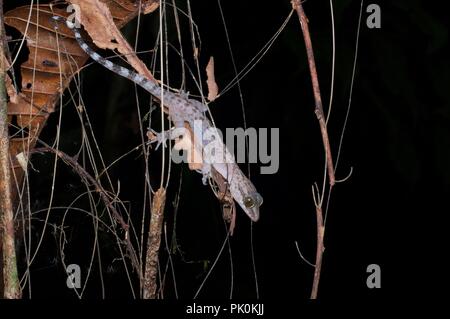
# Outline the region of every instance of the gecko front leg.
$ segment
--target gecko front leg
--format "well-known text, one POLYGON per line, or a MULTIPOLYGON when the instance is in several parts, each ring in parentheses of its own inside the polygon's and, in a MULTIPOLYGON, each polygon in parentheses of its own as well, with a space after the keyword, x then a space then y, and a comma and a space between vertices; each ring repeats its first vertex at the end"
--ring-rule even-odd
POLYGON ((147 135, 149 139, 148 143, 150 144, 157 143, 155 150, 156 150, 161 146, 159 145, 163 145, 164 148, 167 147, 167 140, 171 140, 174 139, 172 133, 173 129, 168 130, 161 132, 156 132, 155 130, 151 129, 150 129, 147 134, 147 135))
POLYGON ((203 162, 201 170, 198 172, 202 174, 202 181, 204 185, 207 185, 208 179, 210 176, 211 178, 211 164, 203 162))
POLYGON ((156 151, 162 143, 164 147, 167 147, 167 140, 174 140, 178 138, 182 138, 186 134, 186 130, 184 126, 184 121, 182 117, 176 114, 171 115, 174 125, 175 126, 168 130, 159 133, 152 129, 149 130, 149 134, 150 143, 157 142, 156 151))

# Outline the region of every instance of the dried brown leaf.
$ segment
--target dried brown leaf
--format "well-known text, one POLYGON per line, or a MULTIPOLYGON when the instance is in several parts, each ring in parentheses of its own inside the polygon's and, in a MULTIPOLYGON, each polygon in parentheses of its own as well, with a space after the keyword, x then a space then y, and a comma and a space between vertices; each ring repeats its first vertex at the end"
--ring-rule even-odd
POLYGON ((101 48, 114 50, 117 49, 127 60, 130 64, 137 72, 150 79, 156 81, 151 72, 141 60, 137 56, 133 49, 124 38, 115 23, 108 6, 104 3, 98 0, 92 0, 88 1, 84 0, 70 0, 76 10, 78 19, 94 42, 97 47, 101 48))
POLYGON ((210 101, 214 101, 216 98, 218 94, 218 86, 215 80, 215 78, 214 57, 210 57, 209 61, 206 68, 207 77, 208 95, 207 99, 210 101))
MULTIPOLYGON (((7 86, 10 99, 8 106, 8 121, 17 123, 18 127, 27 128, 28 134, 10 137, 10 157, 13 162, 13 183, 22 181, 24 173, 16 157, 17 154, 33 149, 37 138, 45 124, 48 117, 55 109, 55 105, 59 98, 61 93, 69 84, 73 76, 84 64, 88 57, 80 47, 74 38, 73 32, 61 23, 56 31, 53 16, 69 17, 65 6, 38 4, 40 5, 18 7, 4 14, 4 23, 15 28, 26 36, 26 45, 29 51, 28 60, 21 64, 20 68, 21 86, 21 92, 14 93, 12 84, 8 81, 7 86)), ((139 10, 135 0, 119 0, 105 1, 112 14, 114 23, 120 28, 138 14, 139 10)), ((146 0, 141 3, 149 7, 158 5, 158 0, 146 0)), ((12 187, 15 192, 13 197, 17 198, 17 190, 21 187, 12 187)))

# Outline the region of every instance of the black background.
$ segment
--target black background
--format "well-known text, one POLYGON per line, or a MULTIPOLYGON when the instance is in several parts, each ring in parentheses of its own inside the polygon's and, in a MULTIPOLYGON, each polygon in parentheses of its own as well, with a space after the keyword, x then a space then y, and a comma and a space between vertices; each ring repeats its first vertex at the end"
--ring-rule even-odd
MULTIPOLYGON (((432 283, 440 285, 437 246, 441 242, 439 226, 446 210, 450 185, 449 156, 450 136, 448 92, 448 36, 445 10, 437 5, 425 5, 426 1, 377 1, 382 11, 382 29, 369 29, 364 25, 368 13, 363 12, 357 66, 350 115, 337 172, 337 179, 345 178, 353 167, 353 174, 346 182, 337 184, 332 195, 327 223, 324 260, 319 298, 421 295, 433 295, 431 288, 425 288, 424 284, 432 283), (382 268, 382 289, 369 290, 366 286, 366 267, 374 262, 382 268)), ((285 30, 259 63, 241 82, 248 124, 253 127, 280 127, 280 169, 276 175, 259 175, 259 165, 252 165, 252 179, 264 199, 260 221, 253 226, 255 254, 260 296, 265 300, 286 298, 305 299, 309 297, 314 270, 299 258, 293 242, 298 241, 305 256, 313 262, 315 251, 315 214, 310 185, 323 179, 323 152, 319 128, 314 112, 314 102, 302 35, 297 16, 293 15, 285 30)), ((173 201, 181 171, 183 182, 176 237, 188 263, 175 256, 178 291, 181 298, 192 298, 205 274, 202 260, 215 260, 225 235, 219 207, 209 189, 201 184, 201 175, 175 164, 165 212, 169 223, 173 220, 173 201)), ((140 142, 133 85, 97 65, 90 65, 83 73, 83 96, 101 149, 108 164, 140 142)), ((252 1, 221 1, 238 69, 242 69, 277 30, 292 8, 288 0, 263 3, 252 1)), ((335 158, 348 103, 360 1, 335 2, 336 52, 336 73, 333 110, 329 125, 329 134, 335 158)), ((217 83, 222 89, 234 76, 217 1, 192 1, 194 19, 198 25, 202 39, 201 64, 205 66, 210 55, 215 57, 217 83)), ((312 37, 324 105, 328 105, 331 74, 331 31, 329 1, 310 1, 304 3, 312 37)), ((77 298, 65 286, 65 274, 60 262, 54 236, 49 232, 32 270, 32 298, 77 298)), ((234 266, 234 298, 256 298, 250 251, 250 223, 247 217, 239 210, 235 233, 231 240, 234 266)), ((135 152, 115 165, 110 174, 121 183, 121 199, 129 202, 131 211, 139 215, 142 207, 143 167, 142 156, 135 152)), ((129 287, 119 262, 112 261, 117 255, 112 236, 104 234, 101 239, 107 298, 131 298, 129 287)), ((90 218, 74 214, 68 222, 71 227, 71 240, 66 247, 66 259, 87 266, 93 237, 90 218)), ((53 163, 51 156, 36 156, 32 163, 38 171, 31 174, 31 207, 37 209, 47 208, 53 163)), ((238 92, 236 87, 210 106, 218 128, 243 126, 238 92)), ((228 299, 230 290, 230 259, 226 251, 199 296, 200 299, 228 299)), ((54 205, 67 205, 84 189, 77 176, 70 169, 61 165, 58 174, 54 205)), ((75 154, 80 144, 80 124, 72 106, 64 109, 61 148, 69 154, 75 154)), ((139 50, 150 50, 156 37, 158 17, 155 12, 142 18, 139 50)), ((101 298, 98 272, 95 267, 86 292, 85 298, 101 298)), ((49 143, 54 140, 58 114, 53 114, 41 137, 49 143)), ((150 160, 154 188, 159 184, 159 151, 150 160)), ((175 87, 180 83, 178 60, 172 55, 171 85, 175 87)), ((134 39, 135 23, 122 30, 129 39, 134 39)), ((139 90, 144 114, 149 95, 139 90)), ((20 1, 8 1, 4 12, 19 5, 20 1)), ((175 298, 169 281, 165 298, 175 298)), ((141 57, 149 64, 150 53, 141 57)), ((190 41, 185 37, 188 55, 190 41)), ((60 220, 55 212, 53 223, 60 220)), ((34 239, 41 232, 38 225, 34 239)), ((174 32, 170 38, 175 44, 174 32)))

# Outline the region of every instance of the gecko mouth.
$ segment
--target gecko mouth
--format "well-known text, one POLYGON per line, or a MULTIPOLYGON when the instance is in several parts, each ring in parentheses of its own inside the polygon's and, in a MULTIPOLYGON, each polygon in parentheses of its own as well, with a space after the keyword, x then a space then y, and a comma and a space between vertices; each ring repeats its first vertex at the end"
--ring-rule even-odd
POLYGON ((257 222, 259 219, 259 209, 257 209, 257 211, 252 214, 254 215, 250 216, 250 218, 253 222, 257 222))

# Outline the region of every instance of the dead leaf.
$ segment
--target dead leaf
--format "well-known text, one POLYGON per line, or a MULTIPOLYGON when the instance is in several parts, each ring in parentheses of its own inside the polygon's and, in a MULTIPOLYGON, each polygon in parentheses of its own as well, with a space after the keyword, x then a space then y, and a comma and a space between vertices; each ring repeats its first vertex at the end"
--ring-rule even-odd
POLYGON ((210 57, 209 61, 206 68, 207 80, 208 91, 208 95, 207 99, 210 101, 214 101, 216 98, 218 94, 218 86, 215 80, 214 58, 210 57))
MULTIPOLYGON (((69 84, 72 78, 84 64, 88 57, 80 47, 74 38, 73 32, 64 25, 59 25, 56 32, 53 16, 68 17, 69 13, 64 5, 51 5, 40 4, 32 6, 21 6, 4 13, 4 23, 15 28, 26 35, 26 46, 29 52, 27 61, 20 65, 21 91, 14 94, 14 88, 8 79, 7 86, 9 98, 8 107, 8 121, 17 123, 18 128, 26 128, 28 134, 10 137, 10 156, 13 162, 12 184, 22 183, 24 172, 16 156, 19 153, 33 149, 37 139, 49 116, 55 109, 55 105, 59 99, 61 93, 69 84)), ((106 2, 113 17, 113 21, 119 28, 123 26, 138 14, 139 10, 134 0, 117 0, 106 2)), ((158 0, 145 0, 141 1, 149 6, 158 4, 158 0)), ((18 199, 17 190, 21 188, 18 184, 14 189, 13 198, 18 199)))
POLYGON ((147 3, 142 3, 142 7, 141 7, 143 11, 144 15, 154 12, 159 6, 159 2, 145 2, 147 3))
POLYGON ((156 81, 152 74, 145 64, 139 59, 133 49, 123 37, 115 23, 112 15, 107 4, 97 0, 92 0, 88 1, 84 0, 69 0, 74 6, 75 10, 80 13, 75 16, 79 17, 81 23, 97 47, 105 49, 115 50, 117 49, 127 60, 134 69, 139 73, 149 79, 156 81))
POLYGON ((195 46, 193 53, 195 59, 198 60, 199 54, 199 49, 196 47, 195 46))

